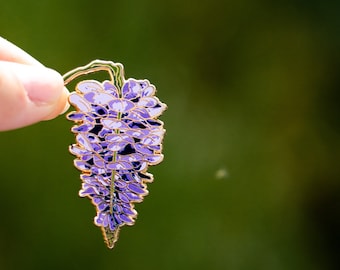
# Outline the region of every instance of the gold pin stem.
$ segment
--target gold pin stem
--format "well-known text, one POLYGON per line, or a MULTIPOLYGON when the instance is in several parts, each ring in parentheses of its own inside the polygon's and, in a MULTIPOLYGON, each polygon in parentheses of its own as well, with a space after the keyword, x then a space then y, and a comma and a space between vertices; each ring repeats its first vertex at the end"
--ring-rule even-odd
POLYGON ((63 75, 64 83, 65 86, 73 80, 80 76, 100 71, 106 71, 110 74, 110 79, 112 82, 116 82, 118 87, 120 87, 124 78, 123 70, 123 66, 121 64, 112 62, 112 61, 95 60, 90 63, 89 64, 82 67, 79 67, 70 71, 63 75), (115 77, 116 79, 118 81, 115 81, 115 77))

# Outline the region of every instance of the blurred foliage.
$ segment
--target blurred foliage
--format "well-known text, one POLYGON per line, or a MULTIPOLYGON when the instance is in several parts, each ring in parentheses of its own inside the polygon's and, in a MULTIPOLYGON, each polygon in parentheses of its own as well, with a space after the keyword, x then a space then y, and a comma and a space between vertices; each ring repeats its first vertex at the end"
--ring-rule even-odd
POLYGON ((92 224, 94 210, 88 199, 79 199, 77 193, 80 187, 79 174, 73 166, 67 148, 74 140, 69 130, 71 125, 64 116, 26 128, 0 134, 1 157, 0 208, 0 269, 179 269, 279 270, 284 269, 306 269, 310 270, 339 269, 340 226, 340 143, 339 100, 340 34, 339 1, 285 1, 251 0, 169 1, 144 0, 106 1, 68 1, 64 0, 36 1, 16 0, 0 4, 0 34, 27 51, 46 65, 62 73, 95 59, 111 60, 125 64, 126 77, 147 78, 158 87, 158 97, 170 107, 162 118, 167 130, 164 146, 165 161, 150 171, 155 175, 155 182, 149 185, 150 194, 136 208, 140 214, 135 226, 122 228, 120 238, 114 250, 106 250, 99 229, 92 224))

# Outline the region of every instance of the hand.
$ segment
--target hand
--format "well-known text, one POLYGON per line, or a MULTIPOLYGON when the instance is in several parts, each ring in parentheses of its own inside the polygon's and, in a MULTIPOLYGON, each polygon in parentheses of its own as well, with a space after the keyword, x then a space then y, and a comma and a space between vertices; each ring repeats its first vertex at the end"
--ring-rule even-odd
POLYGON ((68 109, 68 104, 67 100, 68 94, 68 90, 64 87, 64 83, 61 75, 57 72, 51 69, 45 67, 39 62, 22 50, 6 40, 0 37, 0 131, 14 129, 30 125, 43 120, 49 120, 54 118, 68 109))

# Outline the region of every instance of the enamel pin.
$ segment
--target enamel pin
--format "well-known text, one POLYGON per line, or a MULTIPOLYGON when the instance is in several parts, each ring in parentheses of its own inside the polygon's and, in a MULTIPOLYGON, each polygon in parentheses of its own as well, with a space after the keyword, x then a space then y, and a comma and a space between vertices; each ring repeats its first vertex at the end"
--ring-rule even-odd
POLYGON ((97 213, 94 219, 94 223, 101 228, 106 245, 112 249, 118 238, 120 228, 124 225, 133 225, 137 216, 137 212, 134 208, 134 203, 142 201, 144 196, 148 194, 147 183, 153 182, 153 175, 147 172, 148 166, 158 164, 163 160, 162 149, 162 142, 165 131, 163 127, 163 122, 157 119, 167 107, 155 96, 156 88, 146 80, 124 79, 123 65, 109 61, 96 60, 87 65, 74 69, 64 75, 65 85, 80 76, 99 71, 107 71, 110 79, 103 82, 92 80, 80 81, 76 87, 76 91, 71 93, 69 97, 69 102, 76 110, 68 114, 67 118, 75 123, 71 130, 75 135, 76 143, 71 145, 69 149, 72 154, 76 156, 74 163, 75 167, 81 171, 82 188, 79 192, 80 197, 89 197, 95 207, 97 213))

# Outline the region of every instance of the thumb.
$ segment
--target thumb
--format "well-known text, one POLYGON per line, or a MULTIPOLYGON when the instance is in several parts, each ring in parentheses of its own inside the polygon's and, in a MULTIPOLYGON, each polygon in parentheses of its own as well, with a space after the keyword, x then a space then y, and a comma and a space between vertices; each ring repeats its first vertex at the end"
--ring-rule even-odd
POLYGON ((0 63, 0 130, 8 130, 22 127, 44 120, 52 119, 67 109, 67 98, 68 94, 67 90, 63 85, 63 80, 60 74, 53 70, 40 66, 28 65, 2 61, 0 63))

